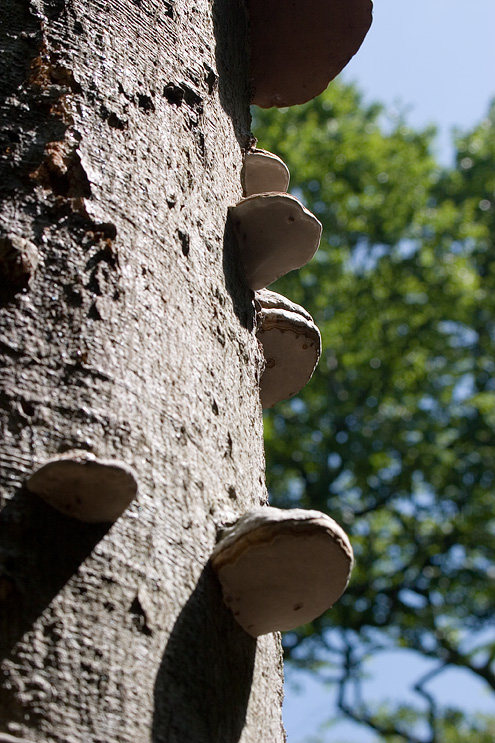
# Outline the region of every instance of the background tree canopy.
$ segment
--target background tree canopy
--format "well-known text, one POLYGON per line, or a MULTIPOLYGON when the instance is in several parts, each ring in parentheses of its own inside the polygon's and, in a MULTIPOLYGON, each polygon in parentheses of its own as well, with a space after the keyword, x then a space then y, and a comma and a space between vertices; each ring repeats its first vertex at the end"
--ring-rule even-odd
POLYGON ((495 278, 493 238, 495 231, 495 104, 476 129, 457 138, 455 166, 441 168, 432 156, 433 129, 413 131, 403 119, 388 120, 379 105, 364 106, 355 87, 334 83, 324 94, 303 107, 255 112, 254 129, 260 146, 281 156, 291 170, 291 190, 324 223, 321 247, 311 264, 270 287, 308 308, 321 330, 324 352, 313 379, 298 396, 266 413, 265 425, 268 483, 275 506, 316 508, 328 513, 349 531, 357 561, 349 589, 330 612, 299 631, 285 634, 286 652, 293 663, 335 670, 341 710, 375 729, 386 742, 454 743, 495 740, 494 719, 471 719, 458 710, 441 708, 426 687, 429 679, 451 667, 463 667, 480 678, 495 693, 494 435, 495 417, 494 343, 495 335, 495 278), (417 682, 418 704, 372 708, 359 697, 362 663, 371 654, 390 647, 410 648, 435 661, 434 670, 417 682))

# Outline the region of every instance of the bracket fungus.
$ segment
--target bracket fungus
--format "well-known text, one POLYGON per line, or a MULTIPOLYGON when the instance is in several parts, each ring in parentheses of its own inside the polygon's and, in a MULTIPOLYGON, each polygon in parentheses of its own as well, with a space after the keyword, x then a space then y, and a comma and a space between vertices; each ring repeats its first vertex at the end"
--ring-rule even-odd
POLYGON ((274 0, 247 0, 250 19, 250 71, 252 94, 252 103, 264 108, 290 106, 307 102, 321 93, 342 70, 359 49, 371 25, 373 0, 274 0))
POLYGON ((262 343, 266 365, 260 381, 260 397, 263 408, 273 407, 277 403, 298 393, 310 379, 318 362, 321 351, 321 335, 310 314, 302 307, 290 301, 281 295, 267 290, 257 291, 254 302, 258 304, 258 327, 257 338, 262 343))
POLYGON ((138 487, 136 476, 132 468, 121 462, 114 460, 107 461, 98 459, 92 454, 85 451, 72 451, 51 459, 33 473, 27 481, 27 489, 40 497, 56 509, 69 516, 88 523, 114 522, 129 505, 136 496, 138 487))
POLYGON ((254 637, 271 632, 289 630, 313 620, 331 607, 344 591, 348 583, 353 563, 352 547, 343 529, 330 517, 318 511, 295 509, 286 511, 270 507, 262 507, 254 510, 241 517, 224 535, 213 551, 211 564, 220 581, 224 600, 243 629, 254 637))
POLYGON ((247 196, 270 192, 287 192, 290 179, 290 173, 285 163, 276 155, 267 151, 258 149, 246 153, 241 174, 241 179, 244 195, 247 196))
POLYGON ((263 288, 290 271, 302 267, 312 258, 318 248, 321 236, 322 226, 318 219, 305 208, 298 199, 286 193, 264 193, 243 198, 236 206, 230 208, 230 212, 238 239, 241 258, 249 287, 254 290, 263 288))

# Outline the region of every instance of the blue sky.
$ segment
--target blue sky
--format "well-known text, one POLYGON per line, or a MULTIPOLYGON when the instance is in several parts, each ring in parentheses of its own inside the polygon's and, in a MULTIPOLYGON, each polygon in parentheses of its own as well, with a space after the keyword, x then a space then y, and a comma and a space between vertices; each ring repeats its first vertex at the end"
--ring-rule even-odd
POLYGON ((444 162, 450 151, 450 131, 454 126, 469 127, 482 119, 486 112, 489 100, 495 96, 495 0, 415 0, 413 4, 404 0, 375 0, 373 24, 361 48, 342 74, 343 79, 356 81, 365 94, 365 101, 379 100, 388 104, 391 109, 397 104, 409 112, 408 119, 412 125, 419 127, 433 122, 440 127, 440 149, 444 162))
MULTIPOLYGON (((495 0, 413 0, 375 0, 373 25, 361 49, 342 74, 344 80, 357 82, 367 102, 380 101, 390 109, 406 110, 408 122, 415 127, 423 127, 432 123, 438 127, 437 153, 442 163, 449 164, 452 158, 451 133, 454 128, 468 129, 482 120, 495 93, 495 0)), ((331 715, 334 692, 318 683, 308 674, 296 674, 288 672, 287 677, 284 717, 289 743, 302 743, 317 733, 319 726, 331 715), (294 680, 301 684, 303 692, 296 692, 293 687, 294 680)), ((370 665, 369 699, 406 697, 419 672, 425 667, 409 652, 387 654, 370 665)), ((463 704, 470 710, 493 711, 493 701, 480 683, 472 681, 466 672, 454 671, 446 677, 437 679, 429 688, 437 693, 442 703, 463 704)), ((344 722, 325 733, 325 743, 372 743, 377 737, 344 722)))

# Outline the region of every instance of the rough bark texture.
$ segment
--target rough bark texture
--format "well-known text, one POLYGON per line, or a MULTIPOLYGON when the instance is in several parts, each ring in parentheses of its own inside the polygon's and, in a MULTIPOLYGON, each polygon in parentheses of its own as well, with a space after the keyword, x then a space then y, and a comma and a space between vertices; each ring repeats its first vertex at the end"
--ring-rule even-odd
POLYGON ((242 149, 249 139, 246 18, 241 0, 94 0, 0 0, 2 23, 1 125, 0 290, 1 435, 0 444, 0 646, 1 652, 0 731, 33 741, 108 742, 280 743, 284 737, 281 722, 281 662, 278 636, 254 639, 243 632, 226 609, 208 563, 220 523, 266 501, 258 380, 262 361, 254 334, 252 301, 239 266, 226 208, 239 198, 242 149), (112 527, 79 523, 60 514, 28 492, 23 483, 36 466, 62 451, 87 449, 103 459, 119 459, 136 469, 140 485, 137 500, 112 527))

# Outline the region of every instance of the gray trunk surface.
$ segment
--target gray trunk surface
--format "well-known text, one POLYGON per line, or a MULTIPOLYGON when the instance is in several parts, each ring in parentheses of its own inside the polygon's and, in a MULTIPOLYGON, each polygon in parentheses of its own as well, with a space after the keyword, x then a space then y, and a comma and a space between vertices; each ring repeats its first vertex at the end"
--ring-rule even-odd
POLYGON ((1 651, 0 732, 29 741, 168 743, 282 743, 284 735, 281 723, 282 674, 279 636, 270 634, 255 641, 240 629, 225 606, 208 562, 219 525, 266 501, 261 413, 257 384, 263 360, 253 331, 253 309, 227 219, 227 208, 241 196, 242 149, 249 142, 246 15, 240 0, 0 0, 2 48, 1 100, 0 313, 0 647, 1 651), (26 478, 44 461, 68 450, 87 450, 104 459, 117 459, 134 468, 140 481, 137 499, 113 525, 90 525, 63 516, 25 489, 26 478))

